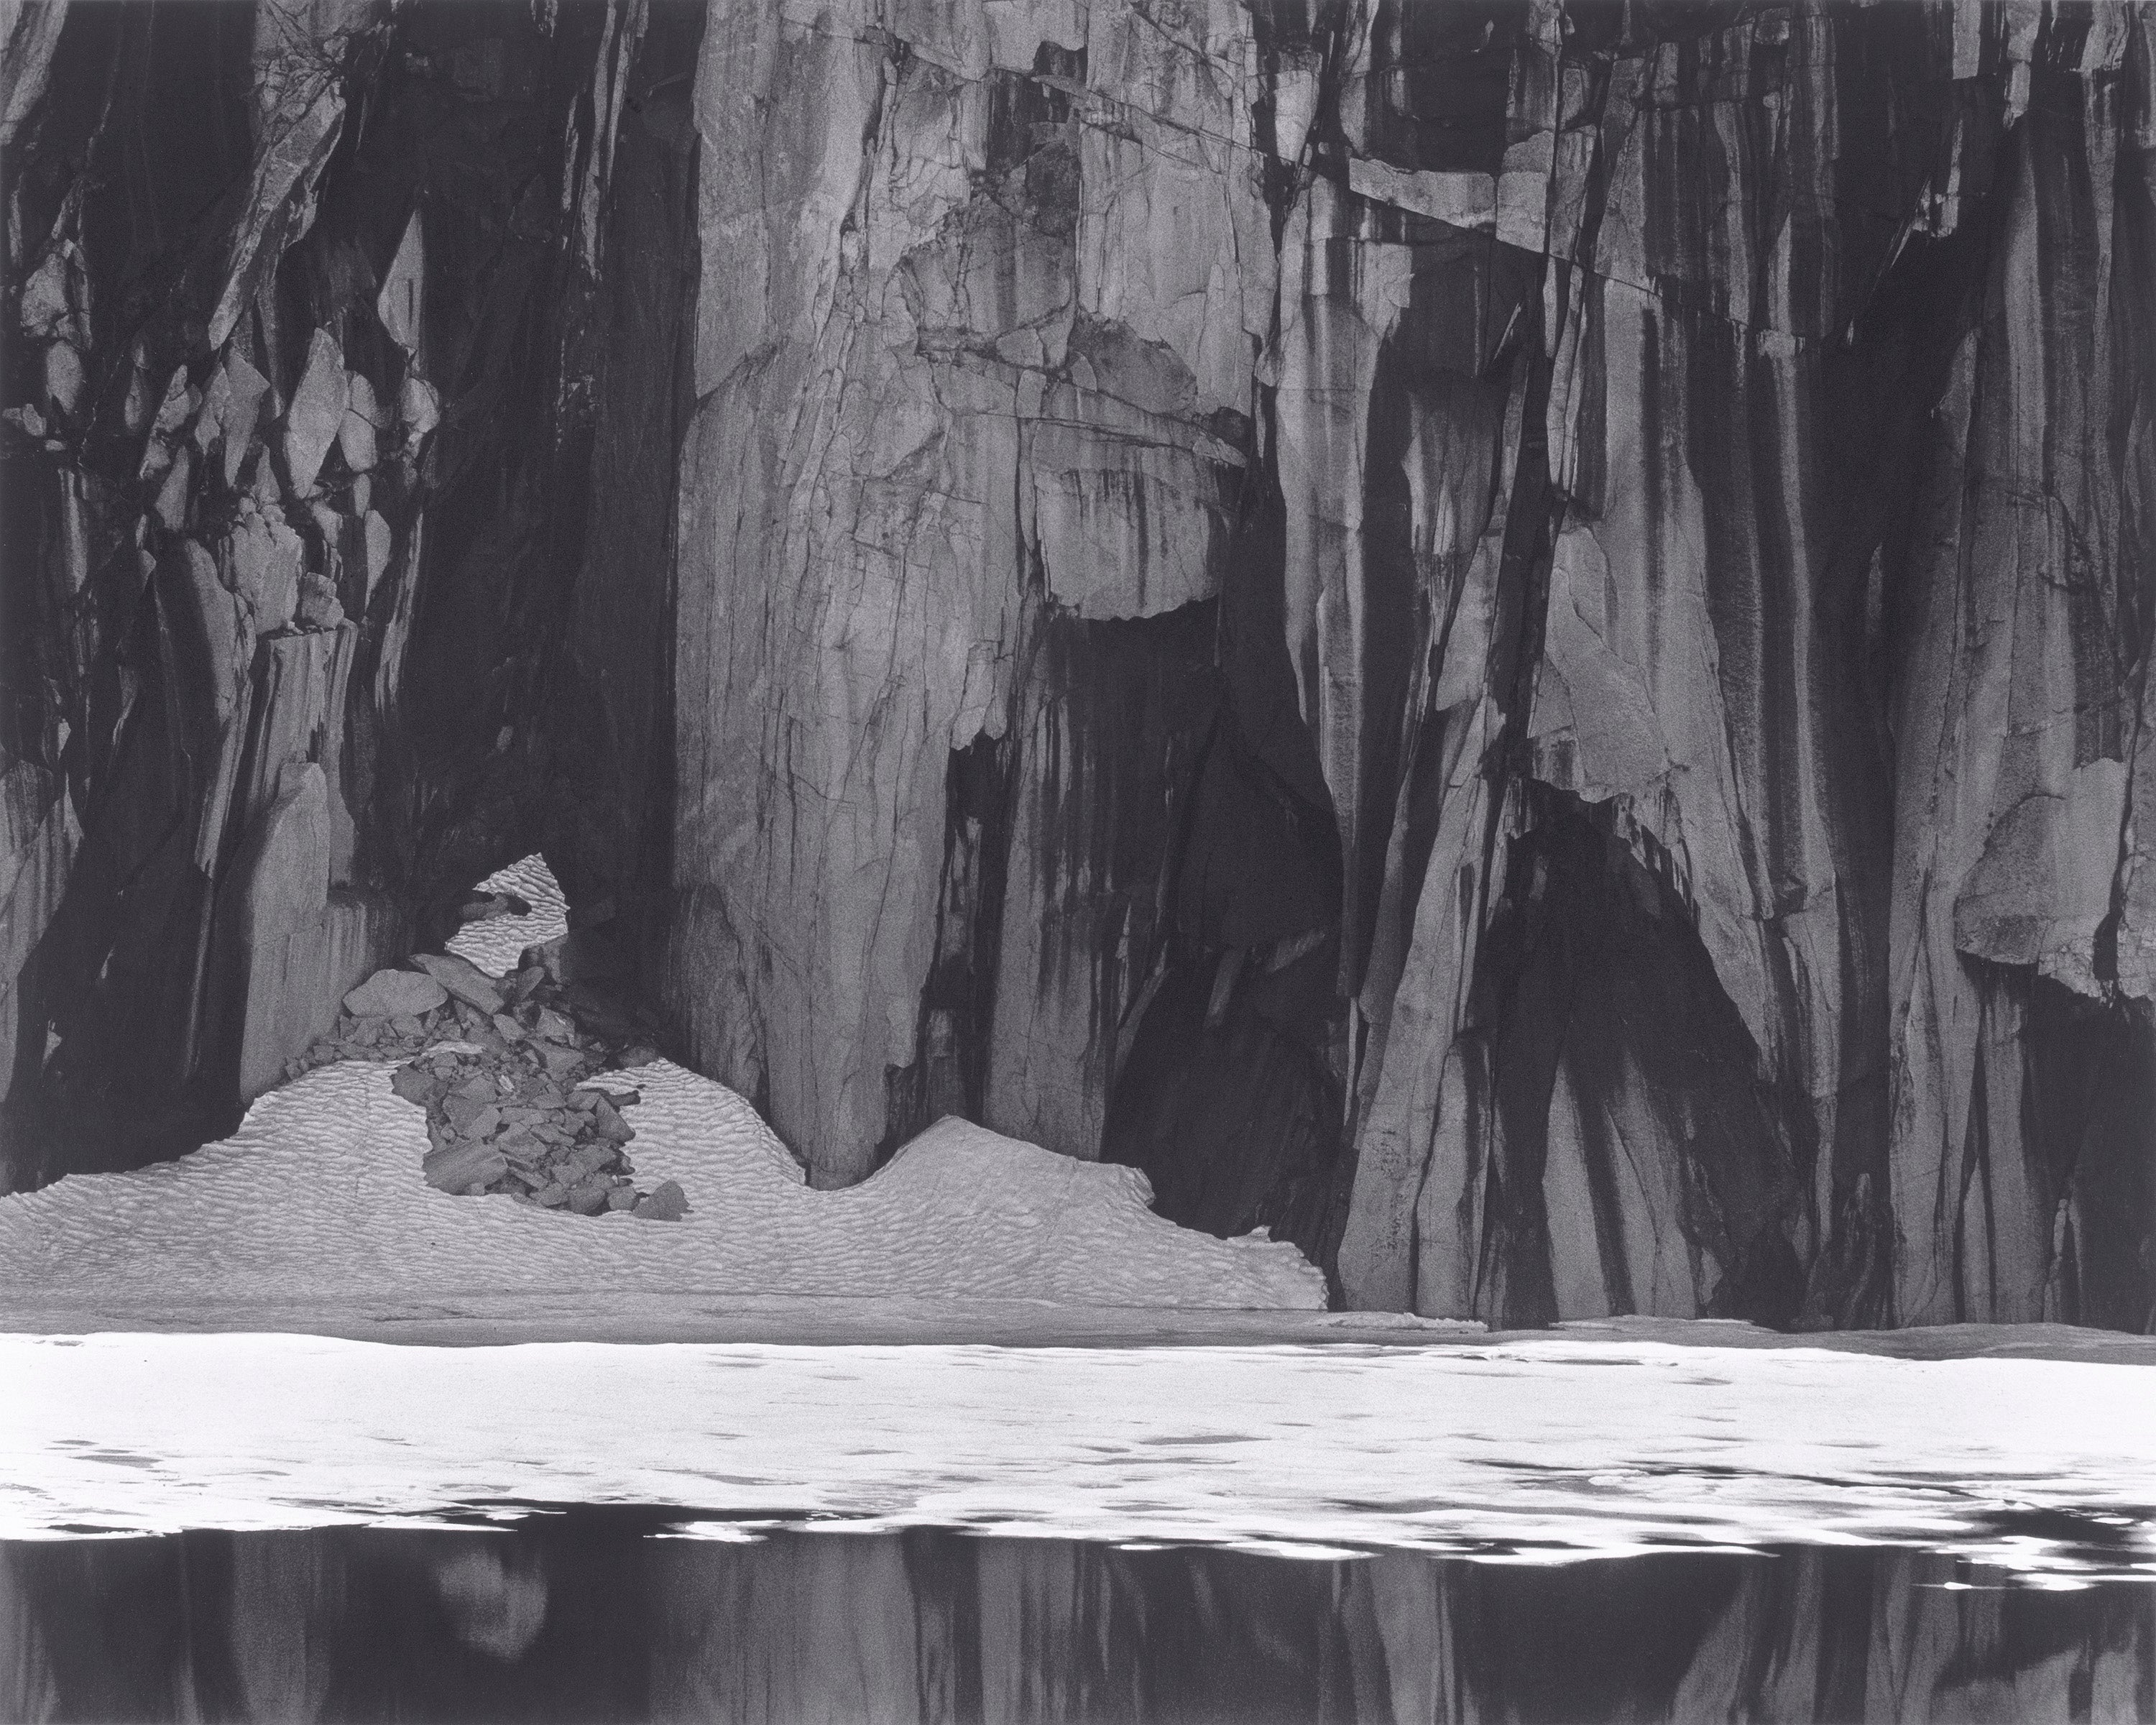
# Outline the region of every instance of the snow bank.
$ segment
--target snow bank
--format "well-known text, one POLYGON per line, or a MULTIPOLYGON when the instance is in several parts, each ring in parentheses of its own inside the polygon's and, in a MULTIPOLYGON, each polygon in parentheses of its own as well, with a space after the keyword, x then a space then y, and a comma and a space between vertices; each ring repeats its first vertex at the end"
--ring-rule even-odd
POLYGON ((1683 1546, 1884 1542, 1954 1552, 2044 1576, 2150 1573, 2156 1373, 2142 1368, 2020 1360, 1904 1361, 1806 1349, 1748 1350, 1554 1340, 1468 1349, 1333 1346, 1146 1348, 551 1344, 467 1349, 407 1348, 305 1336, 0 1336, 0 1538, 77 1529, 264 1528, 431 1519, 465 1505, 507 1514, 531 1502, 672 1506, 830 1527, 952 1527, 999 1534, 1229 1544, 1315 1555, 1389 1547, 1543 1562, 1683 1546), (2041 1507, 2102 1517, 2092 1540, 2001 1513, 2041 1507))
MULTIPOLYGON (((256 1101, 237 1134, 173 1163, 119 1175, 73 1176, 34 1194, 0 1199, 0 1296, 33 1301, 406 1300, 489 1291, 727 1291, 862 1297, 901 1295, 1038 1300, 1082 1305, 1316 1309, 1324 1305, 1322 1276, 1292 1245, 1251 1237, 1228 1241, 1176 1226, 1151 1212, 1147 1183, 1136 1169, 1070 1159, 954 1119, 932 1127, 866 1183, 840 1192, 811 1191, 795 1162, 744 1098, 718 1084, 662 1060, 613 1077, 641 1091, 629 1150, 641 1187, 679 1180, 694 1208, 680 1223, 566 1215, 499 1198, 451 1198, 424 1184, 424 1114, 391 1092, 389 1065, 350 1061, 316 1069, 256 1101)), ((451 946, 497 973, 526 943, 561 932, 562 895, 536 856, 483 883, 531 899, 533 914, 469 925, 451 946)))
POLYGON ((258 1101, 235 1136, 172 1163, 121 1174, 72 1176, 40 1191, 0 1199, 0 1299, 230 1300, 407 1299, 483 1290, 735 1291, 852 1296, 903 1294, 1037 1299, 1086 1304, 1314 1308, 1323 1305, 1322 1276, 1291 1245, 1254 1239, 1222 1240, 1172 1224, 1147 1209, 1145 1179, 1136 1170, 1074 1160, 954 1121, 931 1128, 868 1182, 841 1192, 812 1191, 783 1147, 743 1098, 663 1060, 615 1077, 641 1089, 629 1149, 640 1186, 680 1180, 694 1208, 680 1223, 567 1215, 497 1197, 449 1197, 423 1183, 424 1114, 390 1091, 391 1065, 351 1061, 318 1069, 258 1101))

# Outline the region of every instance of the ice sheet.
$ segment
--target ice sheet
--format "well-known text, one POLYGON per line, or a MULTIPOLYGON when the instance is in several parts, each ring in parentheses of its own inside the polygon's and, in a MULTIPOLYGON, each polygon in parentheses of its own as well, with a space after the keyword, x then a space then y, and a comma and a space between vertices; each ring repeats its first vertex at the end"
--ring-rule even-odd
POLYGON ((547 1344, 491 1348, 398 1348, 306 1336, 0 1337, 0 1538, 91 1528, 264 1527, 434 1518, 458 1506, 644 1503, 866 1529, 918 1525, 1096 1539, 1216 1543, 1304 1553, 1403 1547, 1542 1562, 1667 1546, 1884 1542, 1953 1551, 2053 1578, 2149 1572, 2156 1374, 2141 1368, 2030 1360, 1903 1361, 1802 1348, 1730 1349, 1554 1340, 1478 1348, 1275 1347, 1152 1348, 547 1344), (2041 1507, 2109 1516, 2115 1549, 2097 1556, 1992 1519, 2041 1507))

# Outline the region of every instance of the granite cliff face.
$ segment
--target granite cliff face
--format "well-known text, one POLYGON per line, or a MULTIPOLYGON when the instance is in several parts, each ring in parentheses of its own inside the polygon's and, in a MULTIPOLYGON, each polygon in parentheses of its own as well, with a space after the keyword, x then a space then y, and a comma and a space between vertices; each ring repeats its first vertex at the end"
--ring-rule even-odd
POLYGON ((2146 680, 2156 588, 2155 20, 2128 4, 1415 4, 1413 0, 748 0, 197 8, 141 4, 7 9, 6 970, 15 1178, 170 1147, 247 1090, 285 1028, 490 866, 542 842, 585 920, 613 923, 691 1063, 752 1096, 821 1184, 853 1181, 939 1114, 1147 1170, 1167 1214, 1226 1234, 1270 1224, 1323 1260, 1347 1302, 1524 1323, 1630 1310, 1811 1325, 2045 1317, 2146 1328, 2156 1288, 2156 805, 2146 680))
MULTIPOLYGON (((341 991, 444 922, 478 875, 537 843, 580 783, 570 742, 609 737, 614 798, 644 797, 654 636, 625 716, 605 683, 652 619, 619 603, 598 647, 573 633, 592 534, 648 552, 615 518, 638 487, 613 482, 645 420, 671 449, 665 339, 680 275, 648 230, 691 158, 685 98, 642 100, 694 51, 700 16, 679 8, 572 8, 559 17, 455 3, 390 13, 367 0, 266 0, 259 6, 10 4, 4 11, 7 281, 4 677, 0 1011, 7 1059, 7 1170, 15 1183, 176 1152, 220 1132, 334 1015, 341 991), (639 252, 598 293, 608 246, 639 252)), ((639 856, 633 820, 612 826, 613 855, 639 856)))

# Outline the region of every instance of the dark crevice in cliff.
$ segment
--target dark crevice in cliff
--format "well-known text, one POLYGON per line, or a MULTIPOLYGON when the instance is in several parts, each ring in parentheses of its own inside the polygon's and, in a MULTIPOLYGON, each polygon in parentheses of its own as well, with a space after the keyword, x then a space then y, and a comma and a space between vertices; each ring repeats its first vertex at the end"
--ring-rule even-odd
POLYGON ((1328 939, 1297 952, 1293 942, 1256 952, 1172 944, 1112 1093, 1102 1141, 1102 1159, 1133 1164, 1147 1173, 1159 1213, 1184 1225, 1229 1237, 1262 1228, 1301 1247, 1316 1262, 1328 1262, 1340 1224, 1341 1089, 1322 1055, 1332 1003, 1328 983, 1337 958, 1328 939))
POLYGON ((475 878, 538 845, 547 762, 543 728, 555 698, 540 673, 562 632, 563 598, 580 562, 596 495, 591 482, 596 410, 591 333, 597 284, 566 239, 577 213, 562 208, 563 187, 578 185, 569 112, 583 96, 605 17, 601 8, 568 8, 552 33, 512 28, 499 8, 473 3, 415 21, 407 61, 415 88, 411 119, 428 271, 427 340, 446 401, 429 475, 431 488, 404 679, 407 735, 416 747, 412 767, 429 793, 415 812, 413 844, 423 873, 436 882, 436 916, 475 878))
POLYGON ((1223 1236, 1266 1227, 1329 1266, 1342 1221, 1352 1163, 1344 1154, 1338 993, 1341 869, 1337 829, 1307 732, 1296 716, 1293 673, 1282 646, 1281 558, 1285 526, 1276 482, 1264 470, 1251 480, 1210 643, 1219 691, 1167 855, 1171 896, 1146 991, 1133 1003, 1103 1122, 1100 1155, 1146 1171, 1161 1214, 1223 1236))
MULTIPOLYGON (((2046 979, 2009 978, 2006 986, 2020 996, 2023 1018, 2019 1132, 2050 1231, 2045 1279, 2049 1291, 2046 1315, 2055 1321, 2146 1332, 2156 1321, 2156 1262, 2143 1219, 2156 1210, 2156 1040, 2145 1002, 2092 1000, 2046 979)), ((1990 1314, 1973 1306, 1962 1315, 1979 1322, 1990 1314)))
POLYGON ((945 783, 946 829, 936 927, 936 955, 921 994, 915 1059, 907 1065, 887 1068, 886 1130, 876 1154, 879 1166, 906 1141, 946 1114, 980 1122, 987 1110, 1018 753, 1013 737, 983 733, 963 748, 950 750, 945 783))
POLYGON ((1482 1102, 1470 1113, 1482 1178, 1477 1307, 1502 1325, 1549 1323, 1561 1314, 1666 1311, 1676 1290, 1683 1311, 1696 1284, 1702 1312, 1784 1327, 1797 1317, 1804 1296, 1804 1271, 1791 1242, 1804 1196, 1778 1096, 1759 1073, 1759 1053, 1718 982, 1685 905, 1615 827, 1613 810, 1532 783, 1523 788, 1522 828, 1509 839, 1468 1009, 1468 1081, 1482 1102))
POLYGON ((537 721, 545 742, 544 851, 569 897, 593 927, 611 923, 641 989, 655 999, 669 922, 675 785, 674 668, 680 454, 695 406, 692 336, 698 275, 696 137, 690 91, 705 18, 701 0, 662 0, 652 4, 622 92, 598 257, 599 298, 587 341, 593 445, 586 478, 590 511, 542 660, 537 721))
MULTIPOLYGON (((639 347, 685 323, 685 296, 670 280, 660 305, 611 305, 578 239, 608 197, 591 85, 639 49, 670 78, 693 65, 701 5, 627 9, 570 8, 552 25, 506 0, 475 0, 381 17, 361 4, 301 20, 235 7, 74 6, 59 30, 45 97, 7 156, 11 328, 4 476, 8 850, 23 868, 8 913, 6 1181, 171 1156, 224 1130, 376 961, 446 933, 470 883, 540 842, 567 680, 552 666, 595 488, 593 327, 610 309, 639 347)), ((648 521, 639 691, 664 691, 673 471, 681 417, 657 390, 659 433, 640 453, 664 480, 648 521)), ((639 162, 639 188, 694 234, 680 96, 670 121, 671 182, 639 162)), ((670 775, 647 733, 624 752, 660 768, 641 840, 670 827, 670 775)))

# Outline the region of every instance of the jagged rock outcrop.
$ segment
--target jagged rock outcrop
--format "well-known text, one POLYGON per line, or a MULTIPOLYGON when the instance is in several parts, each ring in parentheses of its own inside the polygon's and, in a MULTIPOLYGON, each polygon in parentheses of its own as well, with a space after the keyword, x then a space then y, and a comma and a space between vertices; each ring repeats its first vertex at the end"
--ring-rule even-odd
POLYGON ((699 1057, 757 1094, 824 1178, 853 1178, 937 1101, 1064 1149, 1139 1159, 1186 1219, 1284 1222, 1337 1260, 1350 1301, 1523 1322, 1629 1309, 1815 1322, 2073 1316, 2141 1327, 2152 1296, 2146 865, 2132 818, 2148 639, 2149 30, 2133 8, 888 6, 714 7, 697 86, 705 192, 696 416, 684 455, 675 999, 699 1057))
POLYGON ((1392 0, 803 0, 280 10, 22 9, 7 22, 11 409, 9 709, 4 800, 16 1091, 72 1101, 126 1036, 184 1036, 160 1084, 234 1061, 213 893, 304 757, 328 791, 329 915, 405 920, 541 839, 584 922, 611 922, 687 1060, 753 1097, 822 1184, 855 1180, 938 1114, 1147 1171, 1166 1214, 1228 1234, 1270 1224, 1326 1261, 1346 1301, 1517 1323, 1630 1310, 1812 1325, 2049 1317, 2143 1329, 2156 1303, 2156 859, 2147 834, 2156 299, 2156 36, 2138 4, 1416 3, 1392 0), (231 121, 163 152, 125 150, 213 101, 231 121))
MULTIPOLYGON (((340 995, 388 958, 454 924, 443 915, 479 874, 530 849, 548 825, 549 736, 560 721, 563 619, 580 566, 592 481, 596 327, 633 319, 601 284, 602 216, 631 93, 666 75, 686 8, 393 7, 378 0, 263 0, 257 7, 29 3, 6 12, 5 721, 5 1178, 12 1183, 172 1153, 216 1135, 333 1019, 340 995)), ((643 511, 662 529, 672 513, 671 480, 643 511)))

